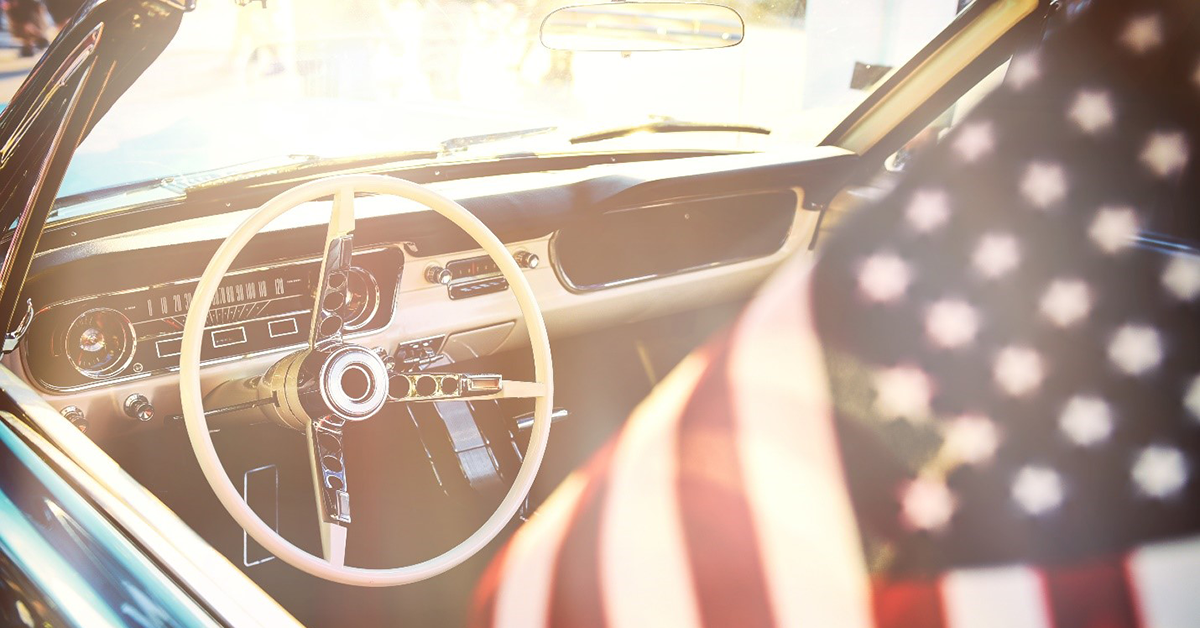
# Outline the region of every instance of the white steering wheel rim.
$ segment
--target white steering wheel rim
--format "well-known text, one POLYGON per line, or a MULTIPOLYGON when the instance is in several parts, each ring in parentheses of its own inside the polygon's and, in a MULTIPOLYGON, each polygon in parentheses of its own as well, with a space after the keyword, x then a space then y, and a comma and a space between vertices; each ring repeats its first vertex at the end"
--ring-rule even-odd
POLYGON ((514 517, 529 492, 543 458, 548 438, 553 389, 551 354, 545 324, 530 285, 508 249, 488 227, 458 203, 415 183, 382 175, 358 174, 329 177, 302 184, 273 197, 243 222, 219 247, 199 281, 186 318, 180 357, 180 387, 182 411, 190 441, 202 471, 219 500, 242 528, 268 551, 294 567, 318 577, 348 585, 367 586, 392 586, 420 581, 442 573, 464 562, 489 543, 514 517), (441 555, 413 565, 387 569, 372 569, 335 565, 305 551, 283 538, 252 511, 223 469, 212 441, 204 412, 200 378, 200 355, 205 326, 195 321, 205 321, 217 289, 236 256, 269 222, 300 204, 347 190, 398 196, 423 204, 445 217, 469 234, 494 261, 516 297, 530 337, 534 361, 535 381, 543 385, 546 394, 535 398, 534 419, 527 450, 512 486, 491 517, 466 539, 441 555))

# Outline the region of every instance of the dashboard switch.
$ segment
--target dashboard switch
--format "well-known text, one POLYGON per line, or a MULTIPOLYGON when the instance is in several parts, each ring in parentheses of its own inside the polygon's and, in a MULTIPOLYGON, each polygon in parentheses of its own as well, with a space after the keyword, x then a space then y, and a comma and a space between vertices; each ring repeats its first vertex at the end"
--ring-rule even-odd
POLYGON ((145 396, 137 393, 128 396, 125 400, 123 406, 124 412, 130 417, 143 422, 150 421, 155 416, 155 409, 145 396))
POLYGON ((73 405, 69 405, 62 408, 60 412, 64 418, 68 420, 82 432, 86 433, 89 426, 89 423, 83 412, 78 406, 73 405))
POLYGON ((449 295, 450 299, 454 300, 490 294, 503 291, 508 288, 508 281, 502 277, 494 277, 487 279, 483 279, 457 283, 449 287, 449 295))
POLYGON ((388 373, 394 372, 396 365, 396 360, 385 347, 377 347, 373 349, 374 353, 381 358, 388 373))
POLYGON ((409 370, 430 364, 437 361, 441 355, 441 350, 446 338, 443 334, 418 340, 409 341, 399 345, 395 353, 395 358, 399 362, 398 367, 402 370, 409 370))
POLYGON ((431 265, 426 268, 424 276, 428 282, 434 284, 447 285, 452 281, 453 275, 450 270, 437 265, 431 265))
POLYGON ((525 250, 521 250, 514 253, 514 258, 519 266, 526 269, 534 269, 538 267, 540 263, 540 258, 535 254, 525 250))

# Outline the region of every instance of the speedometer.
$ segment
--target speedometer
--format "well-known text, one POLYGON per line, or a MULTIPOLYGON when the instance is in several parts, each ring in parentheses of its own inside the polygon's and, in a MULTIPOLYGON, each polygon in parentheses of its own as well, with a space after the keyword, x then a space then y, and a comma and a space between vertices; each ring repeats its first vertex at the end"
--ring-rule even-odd
POLYGON ((65 337, 66 354, 72 365, 80 374, 93 379, 102 378, 116 373, 123 369, 132 358, 136 341, 130 321, 121 313, 109 308, 96 308, 84 312, 76 317, 68 327, 65 337))

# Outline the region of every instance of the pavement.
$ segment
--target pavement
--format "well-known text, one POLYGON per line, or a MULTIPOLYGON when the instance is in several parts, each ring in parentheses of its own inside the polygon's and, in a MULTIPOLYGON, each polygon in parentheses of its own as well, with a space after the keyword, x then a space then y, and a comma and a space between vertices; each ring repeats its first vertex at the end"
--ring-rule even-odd
POLYGON ((41 51, 33 57, 22 58, 18 55, 20 46, 12 37, 6 28, 0 35, 0 105, 6 105, 39 59, 41 51))

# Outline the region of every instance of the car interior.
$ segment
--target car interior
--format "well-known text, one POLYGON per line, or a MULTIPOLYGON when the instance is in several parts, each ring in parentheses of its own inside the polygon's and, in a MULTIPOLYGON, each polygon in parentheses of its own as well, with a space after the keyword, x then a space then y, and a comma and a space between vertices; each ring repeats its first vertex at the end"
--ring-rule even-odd
MULTIPOLYGON (((301 158, 247 172, 231 169, 59 195, 18 298, 33 314, 18 348, 2 360, 39 398, 43 416, 45 434, 106 491, 136 493, 129 517, 195 551, 198 565, 214 549, 304 625, 389 624, 456 626, 465 624, 475 586, 500 547, 562 481, 596 454, 667 373, 732 321, 764 281, 786 260, 812 257, 851 209, 886 192, 925 142, 934 142, 1005 76, 1013 53, 1034 48, 1058 18, 1059 3, 1034 0, 975 0, 907 59, 859 81, 871 87, 817 145, 757 150, 729 147, 578 148, 479 156, 469 148, 335 160, 301 158), (383 586, 364 573, 312 575, 244 525, 246 515, 316 561, 368 571, 426 565, 383 586), (309 404, 320 396, 350 419, 315 416, 309 404), (463 550, 464 539, 494 526, 495 531, 463 550), (246 506, 238 515, 224 501, 231 494, 246 506), (447 551, 462 558, 431 567, 447 551), (199 453, 206 438, 216 458, 199 453), (316 367, 311 355, 333 356, 316 367), (218 474, 234 493, 215 486, 218 474)), ((105 153, 93 158, 82 151, 72 168, 104 168, 105 153)), ((145 25, 191 17, 140 11, 145 25)), ((118 99, 113 116, 154 116, 148 108, 123 110, 118 99)), ((99 143, 110 129, 99 125, 88 140, 99 143)), ((467 147, 497 139, 464 136, 467 147)), ((574 52, 577 74, 590 53, 574 52)))

